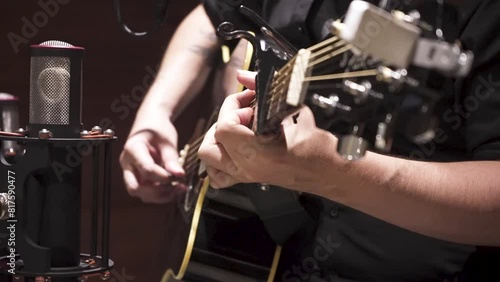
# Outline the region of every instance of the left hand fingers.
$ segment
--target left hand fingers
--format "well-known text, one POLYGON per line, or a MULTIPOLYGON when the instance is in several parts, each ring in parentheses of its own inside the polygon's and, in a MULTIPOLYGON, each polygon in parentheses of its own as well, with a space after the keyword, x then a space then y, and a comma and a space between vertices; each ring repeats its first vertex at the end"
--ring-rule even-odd
POLYGON ((239 124, 248 125, 250 121, 251 115, 253 111, 248 115, 235 115, 235 111, 241 109, 250 107, 251 102, 255 96, 255 92, 250 90, 245 90, 245 91, 238 93, 233 94, 228 96, 224 101, 219 112, 218 123, 223 122, 227 122, 235 124, 239 124))
POLYGON ((229 187, 241 182, 237 180, 237 179, 228 174, 213 167, 207 166, 207 172, 210 182, 211 187, 215 189, 217 189, 229 187))
POLYGON ((256 72, 247 71, 243 70, 238 70, 237 78, 239 82, 247 88, 251 90, 254 90, 256 86, 255 84, 256 72))
POLYGON ((198 152, 198 155, 203 163, 208 167, 212 167, 220 171, 233 175, 237 175, 241 173, 238 166, 235 164, 225 149, 224 146, 215 139, 215 133, 217 125, 213 125, 206 134, 198 152))

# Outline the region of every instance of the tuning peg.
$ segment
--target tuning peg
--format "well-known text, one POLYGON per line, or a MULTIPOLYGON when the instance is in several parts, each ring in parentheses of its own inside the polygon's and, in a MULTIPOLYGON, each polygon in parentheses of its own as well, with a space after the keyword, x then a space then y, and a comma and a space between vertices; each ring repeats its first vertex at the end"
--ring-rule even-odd
POLYGON ((346 135, 341 137, 338 142, 337 151, 343 158, 350 161, 357 160, 365 156, 366 152, 368 148, 368 142, 363 138, 352 134, 350 135, 346 135))
POLYGON ((384 153, 388 153, 391 149, 392 145, 392 137, 389 131, 390 131, 390 127, 393 121, 392 115, 391 114, 387 114, 384 122, 380 122, 378 125, 377 130, 377 134, 376 134, 374 146, 376 150, 384 153))
POLYGON ((412 11, 407 14, 401 11, 397 10, 393 10, 392 12, 392 16, 396 19, 401 21, 419 26, 421 22, 421 16, 419 12, 415 10, 412 11))
POLYGON ((325 97, 318 94, 313 94, 312 98, 311 99, 312 104, 319 107, 323 109, 327 115, 334 115, 337 109, 348 112, 352 109, 348 106, 344 105, 339 102, 339 97, 335 95, 330 95, 330 97, 325 97))
POLYGON ((433 114, 432 109, 429 105, 426 104, 419 107, 418 112, 412 113, 407 122, 406 136, 416 144, 424 144, 429 142, 435 138, 438 125, 438 121, 435 115, 433 114))
POLYGON ((356 104, 361 104, 367 101, 368 97, 372 97, 380 100, 384 99, 384 95, 380 93, 373 90, 372 91, 372 86, 370 82, 368 81, 364 81, 359 84, 355 82, 349 80, 345 80, 344 83, 344 90, 355 97, 354 101, 355 99, 356 104))
MULTIPOLYGON (((395 71, 387 67, 383 66, 382 66, 378 68, 377 80, 384 82, 389 84, 392 90, 395 91, 400 90, 404 83, 409 83, 413 84, 415 82, 408 77, 408 73, 406 69, 402 69, 395 71)), ((413 86, 419 86, 417 85, 410 85, 413 86)))

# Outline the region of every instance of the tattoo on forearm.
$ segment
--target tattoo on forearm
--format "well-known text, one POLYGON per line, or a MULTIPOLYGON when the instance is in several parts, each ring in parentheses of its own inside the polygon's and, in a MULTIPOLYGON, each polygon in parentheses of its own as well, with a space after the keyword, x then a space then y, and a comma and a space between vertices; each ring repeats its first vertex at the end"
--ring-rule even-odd
POLYGON ((196 45, 192 45, 187 48, 190 52, 194 53, 203 57, 210 57, 213 53, 213 48, 207 47, 208 46, 196 45))
POLYGON ((206 41, 206 45, 198 44, 190 46, 187 48, 190 52, 194 53, 203 57, 210 57, 214 52, 214 48, 212 47, 218 40, 217 36, 216 35, 213 30, 204 29, 198 30, 206 41))
POLYGON ((214 43, 218 41, 218 37, 216 35, 214 30, 208 29, 203 29, 199 32, 202 33, 204 37, 205 38, 210 42, 214 42, 214 43))

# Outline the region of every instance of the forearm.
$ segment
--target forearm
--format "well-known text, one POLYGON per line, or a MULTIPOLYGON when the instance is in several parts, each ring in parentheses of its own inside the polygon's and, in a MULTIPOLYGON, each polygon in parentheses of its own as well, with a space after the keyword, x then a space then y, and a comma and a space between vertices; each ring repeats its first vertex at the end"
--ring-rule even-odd
POLYGON ((216 37, 215 32, 202 6, 198 5, 180 24, 170 42, 161 64, 158 74, 153 84, 147 94, 137 114, 137 119, 146 118, 151 113, 150 109, 160 107, 167 112, 173 120, 185 107, 201 90, 212 68, 211 61, 218 50, 220 45, 216 37))
POLYGON ((325 187, 319 194, 401 227, 426 235, 450 241, 480 245, 500 245, 500 176, 500 162, 480 162, 438 163, 411 161, 372 153, 368 153, 365 159, 354 162, 339 161, 337 156, 331 157, 334 163, 323 171, 325 187), (335 164, 344 174, 341 181, 337 179, 331 179, 331 171, 336 169, 335 164), (326 183, 338 183, 336 187, 326 183))

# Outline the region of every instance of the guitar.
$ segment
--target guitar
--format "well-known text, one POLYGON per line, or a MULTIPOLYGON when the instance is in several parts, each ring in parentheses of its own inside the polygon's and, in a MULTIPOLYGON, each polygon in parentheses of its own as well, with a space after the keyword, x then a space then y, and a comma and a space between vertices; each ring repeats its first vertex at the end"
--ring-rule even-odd
MULTIPOLYGON (((169 215, 171 220, 169 226, 176 229, 168 233, 169 237, 165 239, 167 250, 171 251, 166 262, 167 269, 162 278, 161 282, 183 280, 200 281, 273 281, 279 259, 281 248, 271 239, 257 215, 253 203, 248 199, 243 186, 225 190, 217 190, 210 188, 209 181, 202 172, 203 168, 198 157, 197 152, 205 133, 217 119, 217 110, 212 115, 206 122, 202 120, 197 124, 195 133, 188 144, 180 151, 180 161, 186 173, 183 184, 187 187, 186 191, 177 195, 177 203, 170 207, 169 215)), ((252 58, 252 46, 248 43, 243 69, 249 69, 252 58)), ((244 87, 240 85, 236 91, 241 91, 244 87)))

